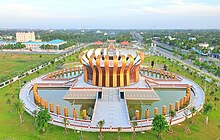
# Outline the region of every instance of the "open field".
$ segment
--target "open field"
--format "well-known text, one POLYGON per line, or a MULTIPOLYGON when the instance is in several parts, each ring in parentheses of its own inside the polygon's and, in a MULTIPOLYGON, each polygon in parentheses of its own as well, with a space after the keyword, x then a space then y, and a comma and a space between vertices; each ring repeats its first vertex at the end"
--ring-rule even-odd
POLYGON ((3 81, 13 77, 14 76, 31 69, 50 60, 60 55, 55 55, 37 54, 0 54, 0 83, 3 82, 3 81))
MULTIPOLYGON (((50 125, 45 133, 41 134, 35 129, 34 124, 34 119, 27 113, 24 114, 24 120, 25 122, 21 125, 19 125, 19 118, 15 111, 10 111, 11 106, 6 103, 7 98, 6 94, 10 94, 15 93, 15 98, 18 98, 19 89, 18 86, 18 82, 12 83, 12 88, 6 87, 0 90, 0 139, 9 139, 26 140, 34 139, 57 140, 61 139, 66 140, 78 140, 80 136, 80 133, 74 133, 74 130, 70 130, 66 136, 64 133, 64 128, 59 127, 50 125)), ((214 110, 210 113, 209 118, 210 120, 207 126, 205 124, 205 115, 198 113, 195 117, 195 124, 190 124, 188 120, 178 125, 173 125, 174 134, 163 133, 162 139, 177 140, 183 140, 187 139, 198 140, 204 140, 208 139, 211 140, 215 140, 220 137, 220 102, 217 103, 218 110, 214 110), (184 130, 187 125, 191 130, 191 134, 185 134, 184 130)), ((183 75, 193 80, 197 83, 204 88, 205 83, 197 76, 186 71, 174 64, 163 58, 154 56, 148 56, 145 61, 150 63, 153 59, 158 66, 158 67, 164 63, 168 65, 168 69, 173 72, 179 74, 183 75)), ((138 131, 136 140, 144 140, 148 139, 151 140, 157 139, 156 135, 152 131, 148 131, 141 135, 138 131)), ((83 132, 83 136, 85 140, 98 140, 98 133, 83 132)), ((104 133, 104 140, 117 140, 118 133, 104 133)), ((208 94, 216 87, 206 82, 207 89, 206 94, 206 100, 212 100, 212 97, 208 94)), ((77 61, 78 54, 76 54, 57 63, 66 63, 74 61, 77 61)), ((47 73, 56 69, 56 64, 50 66, 39 71, 41 75, 42 74, 47 73)), ((131 133, 121 133, 121 140, 126 140, 131 139, 131 133)), ((21 80, 29 81, 38 75, 36 73, 26 77, 21 80)), ((217 93, 220 97, 220 92, 219 87, 217 93)))

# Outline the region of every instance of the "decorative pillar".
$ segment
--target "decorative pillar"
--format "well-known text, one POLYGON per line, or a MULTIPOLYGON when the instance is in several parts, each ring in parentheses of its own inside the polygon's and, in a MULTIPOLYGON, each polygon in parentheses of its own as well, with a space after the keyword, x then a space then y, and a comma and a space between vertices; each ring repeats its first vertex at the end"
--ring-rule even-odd
POLYGON ((68 74, 68 68, 65 69, 66 75, 68 74))
POLYGON ((129 66, 126 71, 126 85, 125 86, 131 85, 130 84, 130 72, 132 65, 133 67, 134 61, 134 57, 133 59, 132 55, 128 54, 128 55, 130 62, 129 66))
POLYGON ((188 84, 187 83, 186 88, 190 88, 190 85, 188 84))
POLYGON ((50 112, 54 113, 52 112, 54 112, 54 108, 53 103, 50 103, 50 112))
POLYGON ((162 74, 162 70, 160 70, 160 77, 162 74))
POLYGON ((76 75, 76 67, 74 67, 74 75, 76 75))
POLYGON ((74 107, 73 114, 73 118, 76 119, 77 117, 77 112, 75 108, 74 107))
POLYGON ((183 99, 180 99, 180 108, 183 108, 183 99))
POLYGON ((35 94, 34 97, 36 105, 37 103, 38 105, 38 94, 35 94))
POLYGON ((58 75, 60 78, 60 70, 58 70, 58 75))
POLYGON ((165 78, 167 74, 165 70, 163 76, 164 74, 164 78, 165 78))
POLYGON ((157 70, 156 68, 156 74, 160 73, 159 72, 158 68, 157 70))
POLYGON ((60 106, 58 105, 56 105, 56 110, 58 115, 60 115, 60 106))
POLYGON ((122 64, 120 71, 120 86, 124 86, 124 72, 126 65, 126 59, 124 55, 121 56, 122 64))
POLYGON ((149 113, 150 113, 148 108, 147 110, 146 108, 145 118, 148 119, 149 117, 149 113))
MULTIPOLYGON (((84 81, 87 82, 88 82, 88 71, 86 66, 83 66, 84 77, 84 81)), ((74 70, 74 75, 76 75, 76 72, 74 70)), ((75 67, 74 66, 74 68, 75 68, 75 67)))
POLYGON ((68 108, 66 107, 64 107, 64 116, 68 117, 68 108))
POLYGON ((117 55, 114 55, 113 58, 113 77, 112 75, 113 79, 113 87, 117 87, 118 86, 117 79, 117 75, 118 63, 118 59, 117 55))
POLYGON ((138 82, 139 80, 139 69, 141 64, 144 60, 144 54, 142 52, 138 51, 138 54, 141 58, 140 62, 136 65, 135 72, 135 77, 134 82, 138 82))
POLYGON ((42 98, 40 98, 40 106, 43 106, 44 108, 44 99, 42 98))
POLYGON ((163 105, 162 108, 162 115, 166 115, 166 106, 163 105))
POLYGON ((92 78, 92 85, 94 85, 95 87, 96 83, 96 70, 94 66, 93 61, 95 56, 96 55, 92 54, 89 59, 89 64, 91 68, 93 73, 92 78))
POLYGON ((158 115, 158 109, 157 106, 154 110, 154 115, 158 115))
POLYGON ((100 65, 101 59, 102 61, 102 56, 100 55, 99 54, 96 60, 96 64, 98 71, 99 75, 98 76, 98 86, 102 86, 102 75, 103 77, 102 73, 102 69, 100 65))
POLYGON ((176 79, 176 75, 173 75, 173 79, 176 79))
POLYGON ((80 74, 80 69, 81 69, 79 65, 78 67, 78 74, 80 74))
POLYGON ((152 68, 151 73, 152 77, 154 73, 154 69, 152 68))
POLYGON ((169 105, 169 111, 170 113, 173 109, 173 104, 171 102, 169 105))
POLYGON ((86 120, 86 115, 87 117, 86 113, 86 110, 84 108, 83 113, 83 119, 86 120))
POLYGON ((37 91, 38 87, 39 86, 35 83, 33 87, 34 91, 37 91))
POLYGON ((166 77, 171 78, 171 74, 172 73, 168 72, 168 76, 166 77))
POLYGON ((188 88, 187 87, 186 92, 191 92, 191 90, 192 89, 188 88))
POLYGON ((139 120, 140 119, 139 110, 136 110, 135 115, 136 113, 136 120, 139 120))
POLYGON ((186 93, 187 101, 188 103, 190 100, 190 92, 188 92, 186 93))
POLYGON ((148 67, 147 70, 147 74, 149 77, 150 71, 150 67, 148 67))
POLYGON ((54 79, 55 77, 56 79, 56 75, 57 75, 55 71, 53 74, 54 79))
POLYGON ((109 63, 109 55, 106 55, 104 59, 106 60, 104 60, 105 72, 105 86, 108 87, 110 86, 110 76, 109 63))
POLYGON ((64 78, 64 69, 62 69, 62 75, 64 78))
POLYGON ((175 104, 175 110, 178 111, 179 109, 178 101, 176 101, 175 104))
POLYGON ((186 96, 184 96, 183 101, 183 105, 186 105, 187 104, 187 100, 186 96))
POLYGON ((45 109, 48 109, 48 101, 46 100, 44 101, 45 109))
POLYGON ((41 105, 41 98, 38 94, 37 99, 37 104, 40 105, 41 105))

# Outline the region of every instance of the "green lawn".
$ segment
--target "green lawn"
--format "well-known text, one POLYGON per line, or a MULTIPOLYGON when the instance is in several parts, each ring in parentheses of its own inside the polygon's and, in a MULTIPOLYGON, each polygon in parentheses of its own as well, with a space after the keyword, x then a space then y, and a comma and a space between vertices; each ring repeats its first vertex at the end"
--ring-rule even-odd
MULTIPOLYGON (((24 118, 25 122, 19 126, 19 119, 18 115, 14 112, 9 112, 10 106, 6 102, 7 98, 5 94, 11 91, 16 94, 16 97, 18 97, 19 90, 18 87, 18 82, 13 83, 13 88, 10 89, 8 86, 0 90, 0 139, 9 139, 28 140, 37 139, 60 140, 58 139, 67 140, 75 140, 79 139, 80 133, 74 133, 73 129, 68 131, 70 132, 66 135, 64 135, 64 129, 56 126, 50 125, 45 134, 41 134, 35 129, 34 124, 34 120, 29 114, 25 113, 24 118)), ((210 120, 209 125, 206 126, 204 123, 205 119, 205 115, 198 113, 195 117, 195 124, 190 124, 189 120, 184 122, 179 125, 173 125, 174 132, 173 134, 163 133, 162 139, 175 140, 183 140, 187 139, 198 140, 205 140, 207 139, 212 140, 216 140, 220 135, 220 128, 217 126, 220 125, 220 102, 218 102, 218 111, 213 110, 210 115, 210 120), (188 126, 191 130, 191 134, 186 134, 184 131, 185 126, 188 126)), ((161 64, 165 63, 169 66, 168 69, 179 74, 187 76, 195 81, 203 87, 205 86, 201 79, 197 76, 190 75, 179 67, 165 59, 160 57, 148 56, 145 61, 149 61, 155 60, 155 64, 158 64, 158 68, 161 64)), ((152 131, 148 131, 143 134, 138 133, 136 139, 141 140, 156 140, 157 138, 152 131)), ((83 132, 84 140, 97 140, 98 133, 83 132)), ((117 133, 104 133, 104 140, 117 140, 117 133)), ((40 74, 46 73, 52 71, 56 70, 56 64, 40 70, 40 74)), ((74 61, 77 61, 78 54, 71 56, 62 61, 62 63, 66 63, 74 61)), ((121 133, 121 140, 126 140, 131 139, 131 133, 121 133)), ((211 85, 207 84, 207 94, 206 99, 211 99, 210 95, 208 93, 215 88, 211 85)), ((33 74, 22 79, 28 81, 39 75, 33 74)), ((218 88, 218 97, 220 94, 218 88)))
POLYGON ((52 59, 59 56, 60 55, 55 55, 37 54, 0 54, 0 83, 4 81, 4 80, 8 80, 8 79, 13 77, 14 76, 31 69, 52 59))

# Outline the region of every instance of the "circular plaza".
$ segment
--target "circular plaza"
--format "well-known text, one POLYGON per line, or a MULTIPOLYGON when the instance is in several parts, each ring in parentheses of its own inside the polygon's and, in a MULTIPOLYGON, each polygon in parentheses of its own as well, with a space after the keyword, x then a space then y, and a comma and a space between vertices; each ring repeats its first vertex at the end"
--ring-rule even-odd
POLYGON ((122 132, 132 132, 132 122, 137 122, 136 131, 148 130, 151 128, 154 115, 161 114, 170 122, 169 111, 176 111, 176 115, 172 120, 171 125, 180 123, 184 121, 186 117, 190 118, 192 115, 190 109, 194 106, 198 112, 202 109, 205 99, 204 93, 201 87, 194 82, 180 75, 172 73, 163 69, 154 69, 150 67, 143 66, 144 54, 138 50, 121 48, 115 48, 111 45, 107 48, 99 48, 82 51, 79 55, 79 60, 81 64, 76 66, 55 71, 38 77, 25 84, 21 89, 19 98, 24 102, 26 111, 32 116, 35 110, 39 111, 41 106, 50 112, 51 118, 50 123, 59 126, 64 126, 63 122, 63 118, 67 118, 68 122, 67 127, 73 129, 88 131, 99 131, 97 124, 101 119, 105 121, 103 131, 117 132, 120 126, 122 132))

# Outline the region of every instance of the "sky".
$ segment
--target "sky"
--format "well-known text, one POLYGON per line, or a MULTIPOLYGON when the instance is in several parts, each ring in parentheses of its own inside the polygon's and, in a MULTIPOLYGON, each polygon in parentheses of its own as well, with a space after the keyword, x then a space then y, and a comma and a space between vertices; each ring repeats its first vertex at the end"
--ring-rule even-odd
POLYGON ((56 29, 220 29, 220 0, 58 0, 0 0, 0 28, 16 28, 21 29, 25 28, 56 29))

